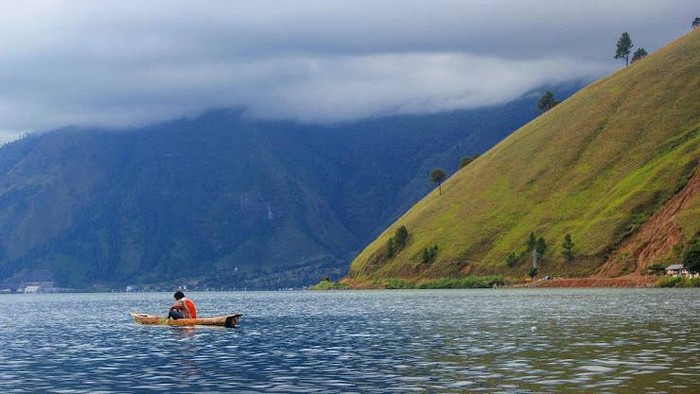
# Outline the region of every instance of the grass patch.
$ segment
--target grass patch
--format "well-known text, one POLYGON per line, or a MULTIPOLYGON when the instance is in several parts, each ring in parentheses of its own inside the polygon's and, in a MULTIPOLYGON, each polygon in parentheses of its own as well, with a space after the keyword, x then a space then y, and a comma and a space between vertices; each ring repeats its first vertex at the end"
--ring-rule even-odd
POLYGON ((416 286, 416 288, 423 289, 447 289, 470 288, 490 288, 496 285, 501 286, 506 284, 504 277, 499 275, 495 275, 491 276, 470 276, 463 278, 442 278, 423 282, 416 286))
POLYGON ((655 287, 671 288, 675 287, 682 288, 696 287, 700 287, 700 278, 676 277, 667 276, 661 278, 655 283, 655 287))
POLYGON ((497 275, 489 276, 468 276, 464 278, 442 278, 425 281, 417 284, 412 281, 398 278, 390 278, 382 280, 376 280, 372 281, 373 287, 389 289, 458 289, 481 288, 491 288, 495 285, 502 286, 508 283, 503 276, 497 275))
POLYGON ((349 286, 345 283, 333 281, 326 279, 324 279, 315 285, 314 285, 309 288, 311 290, 346 290, 349 286))

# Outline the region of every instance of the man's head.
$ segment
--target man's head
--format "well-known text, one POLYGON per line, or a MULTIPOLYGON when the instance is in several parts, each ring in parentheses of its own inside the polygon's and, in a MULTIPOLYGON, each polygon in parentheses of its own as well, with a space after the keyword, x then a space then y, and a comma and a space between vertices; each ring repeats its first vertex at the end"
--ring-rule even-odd
POLYGON ((185 297, 184 293, 180 291, 178 291, 174 294, 174 298, 179 301, 181 299, 185 297))

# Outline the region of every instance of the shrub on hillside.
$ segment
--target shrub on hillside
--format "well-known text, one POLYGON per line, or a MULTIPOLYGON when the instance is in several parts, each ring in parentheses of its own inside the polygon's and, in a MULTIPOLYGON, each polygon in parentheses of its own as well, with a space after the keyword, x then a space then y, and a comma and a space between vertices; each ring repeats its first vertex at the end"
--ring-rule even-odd
POLYGON ((649 275, 664 275, 665 273, 665 266, 659 263, 655 263, 650 265, 646 268, 646 274, 649 275))
POLYGON ((385 254, 387 259, 391 259, 407 245, 409 237, 408 231, 406 227, 402 225, 396 231, 394 235, 387 241, 386 252, 385 254))
POLYGON ((492 276, 486 276, 482 277, 476 276, 470 276, 463 278, 442 278, 424 282, 418 285, 417 288, 424 289, 447 289, 470 288, 490 288, 496 285, 501 286, 507 284, 503 276, 497 275, 492 276))
POLYGON ((314 285, 309 288, 311 290, 343 290, 348 289, 348 285, 344 283, 338 282, 333 281, 326 277, 327 278, 323 278, 320 282, 314 285))
POLYGON ((518 261, 518 259, 515 253, 516 252, 511 252, 511 253, 507 255, 505 260, 506 264, 509 268, 513 268, 517 265, 518 261))
POLYGON ((437 255, 438 251, 438 246, 436 245, 432 245, 434 246, 424 248, 422 252, 422 263, 427 264, 431 264, 435 259, 437 255))
POLYGON ((700 287, 700 278, 678 277, 666 276, 659 279, 655 284, 656 287, 666 287, 664 288, 681 287, 685 288, 692 287, 700 287))
POLYGON ((403 280, 404 279, 392 278, 388 278, 390 279, 386 279, 384 286, 387 289, 411 289, 415 288, 415 284, 409 281, 403 280))

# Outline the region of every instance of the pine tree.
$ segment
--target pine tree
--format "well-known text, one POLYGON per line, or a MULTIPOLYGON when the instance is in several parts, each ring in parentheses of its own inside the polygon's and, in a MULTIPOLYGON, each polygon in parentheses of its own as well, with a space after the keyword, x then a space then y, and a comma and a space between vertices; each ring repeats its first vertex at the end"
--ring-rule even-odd
POLYGON ((545 239, 542 237, 541 237, 537 240, 536 249, 535 247, 536 252, 540 255, 544 255, 546 253, 547 249, 547 245, 545 239))
POLYGON ((531 232, 526 244, 528 252, 534 250, 537 244, 537 240, 534 232, 531 232))
POLYGON ((402 225, 396 231, 394 236, 395 242, 396 245, 399 250, 403 249, 406 245, 408 238, 409 234, 407 229, 406 227, 402 225))
POLYGON ((395 241, 393 237, 392 237, 388 240, 386 250, 386 255, 387 259, 392 259, 396 251, 396 245, 395 241))
POLYGON ((616 52, 614 58, 617 59, 624 58, 626 62, 626 65, 629 65, 629 58, 633 45, 632 40, 630 36, 627 32, 623 32, 617 43, 617 47, 616 52))
POLYGON ((564 238, 564 240, 562 244, 562 247, 563 251, 562 252, 567 261, 571 261, 573 258, 573 249, 574 243, 573 243, 571 235, 567 233, 564 238))

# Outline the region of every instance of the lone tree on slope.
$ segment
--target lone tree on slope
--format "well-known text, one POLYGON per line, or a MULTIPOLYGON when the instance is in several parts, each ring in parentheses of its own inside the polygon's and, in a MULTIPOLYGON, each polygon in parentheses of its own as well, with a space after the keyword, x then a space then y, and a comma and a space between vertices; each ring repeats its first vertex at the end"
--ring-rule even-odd
POLYGON ((693 29, 696 28, 700 27, 700 17, 696 17, 693 21, 691 26, 693 29))
POLYGON ((563 249, 562 253, 568 262, 569 261, 573 260, 574 255, 573 254, 573 248, 574 244, 571 235, 567 233, 564 238, 564 240, 562 244, 562 249, 563 249))
POLYGON ((543 112, 545 112, 551 109, 560 103, 555 99, 554 94, 550 91, 546 91, 543 95, 538 102, 538 109, 543 112))
POLYGON ((632 40, 630 36, 627 32, 623 32, 619 39, 618 39, 616 52, 614 58, 617 59, 624 58, 626 62, 626 65, 629 65, 629 57, 632 49, 634 45, 633 46, 632 40))
POLYGON ((442 169, 437 168, 439 169, 435 169, 431 172, 430 176, 432 183, 437 183, 439 188, 439 195, 441 195, 441 186, 442 182, 446 179, 446 172, 442 169))
POLYGON ((643 48, 639 47, 634 53, 631 60, 631 63, 633 63, 644 58, 648 55, 647 51, 643 48))

